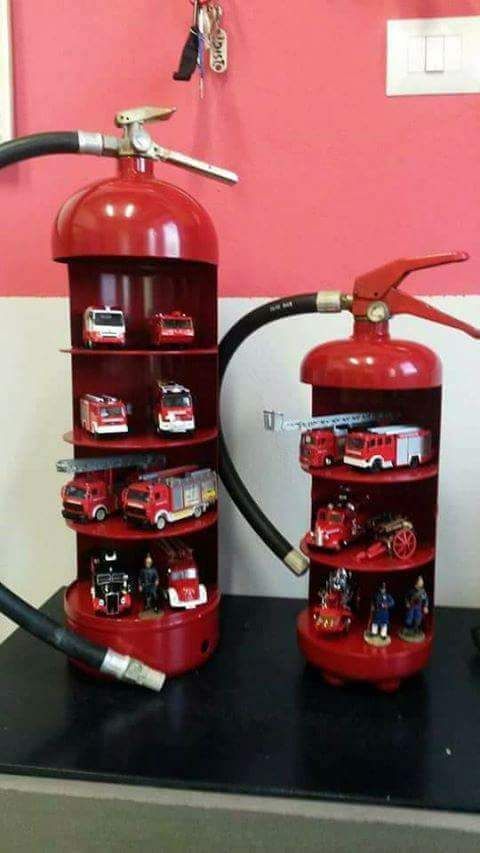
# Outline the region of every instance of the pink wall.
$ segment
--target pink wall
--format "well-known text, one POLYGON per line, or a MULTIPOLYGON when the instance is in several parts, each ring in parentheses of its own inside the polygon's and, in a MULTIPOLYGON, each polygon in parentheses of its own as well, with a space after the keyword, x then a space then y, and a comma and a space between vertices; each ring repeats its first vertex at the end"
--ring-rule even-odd
MULTIPOLYGON (((206 101, 199 101, 197 83, 174 83, 171 78, 191 14, 187 0, 82 0, 81 4, 70 0, 13 0, 17 133, 76 128, 110 131, 115 110, 143 103, 177 104, 178 116, 155 131, 164 143, 237 170, 242 183, 233 190, 161 165, 156 173, 178 183, 197 196, 211 212, 219 230, 222 258, 221 282, 223 295, 267 295, 314 289, 324 283, 349 288, 353 276, 394 257, 448 249, 467 249, 473 257, 467 264, 415 276, 421 291, 429 293, 480 292, 480 96, 455 96, 388 99, 385 95, 385 24, 386 18, 480 14, 480 3, 416 0, 356 0, 281 0, 253 3, 223 0, 230 39, 231 70, 226 79, 209 77, 206 101)), ((2 243, 0 295, 63 295, 66 291, 64 269, 49 262, 51 219, 66 196, 90 180, 111 174, 115 164, 90 158, 58 157, 22 164, 1 175, 0 195, 5 233, 2 243)))

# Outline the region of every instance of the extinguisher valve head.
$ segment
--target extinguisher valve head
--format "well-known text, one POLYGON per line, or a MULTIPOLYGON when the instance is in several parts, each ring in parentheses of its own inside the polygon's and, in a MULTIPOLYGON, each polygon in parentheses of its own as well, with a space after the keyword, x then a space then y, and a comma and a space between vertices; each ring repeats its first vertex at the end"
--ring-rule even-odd
POLYGON ((155 142, 144 125, 149 122, 167 120, 172 116, 176 108, 166 107, 145 106, 121 111, 116 114, 115 121, 117 127, 123 128, 123 135, 121 139, 116 140, 116 150, 113 154, 120 157, 137 156, 153 160, 166 162, 228 184, 234 184, 238 183, 238 177, 235 173, 189 156, 179 152, 162 147, 155 142))

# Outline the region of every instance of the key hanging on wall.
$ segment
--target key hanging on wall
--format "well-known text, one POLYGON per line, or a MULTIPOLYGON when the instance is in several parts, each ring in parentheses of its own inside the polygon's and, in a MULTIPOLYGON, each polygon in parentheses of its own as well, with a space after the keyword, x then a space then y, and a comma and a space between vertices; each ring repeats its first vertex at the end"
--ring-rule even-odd
POLYGON ((207 51, 209 55, 208 66, 212 72, 219 74, 224 73, 227 69, 228 60, 226 31, 221 27, 223 9, 221 5, 210 0, 191 0, 193 7, 193 17, 187 40, 183 49, 178 70, 172 75, 175 80, 187 81, 191 79, 197 67, 198 68, 200 81, 200 96, 204 98, 205 86, 205 74, 207 65, 205 58, 207 51))
POLYGON ((200 39, 199 22, 200 8, 202 4, 200 0, 193 0, 193 14, 192 23, 185 43, 182 52, 178 69, 173 75, 174 80, 186 81, 190 80, 197 66, 199 55, 199 45, 200 39))

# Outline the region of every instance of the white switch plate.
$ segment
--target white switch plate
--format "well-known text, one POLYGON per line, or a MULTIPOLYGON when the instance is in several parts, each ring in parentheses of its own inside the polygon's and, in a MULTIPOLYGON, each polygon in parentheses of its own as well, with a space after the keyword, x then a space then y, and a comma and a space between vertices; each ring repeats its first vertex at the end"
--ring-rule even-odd
POLYGON ((0 0, 0 143, 10 140, 14 135, 13 85, 12 56, 11 21, 10 16, 10 0, 0 0))
POLYGON ((470 93, 480 92, 480 16, 391 20, 387 22, 387 71, 386 92, 388 96, 405 95, 470 93))

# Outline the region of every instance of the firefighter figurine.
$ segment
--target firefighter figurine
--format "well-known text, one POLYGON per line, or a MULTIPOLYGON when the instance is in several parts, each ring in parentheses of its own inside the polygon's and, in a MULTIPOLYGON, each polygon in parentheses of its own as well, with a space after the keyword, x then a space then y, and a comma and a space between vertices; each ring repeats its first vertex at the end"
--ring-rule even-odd
POLYGON ((152 610, 157 614, 159 610, 158 599, 158 593, 160 581, 158 572, 153 562, 153 559, 150 553, 147 553, 144 562, 144 567, 139 571, 138 588, 143 595, 144 603, 144 611, 152 610))
POLYGON ((395 606, 395 602, 393 598, 387 591, 386 583, 383 581, 374 596, 371 607, 371 618, 369 628, 364 634, 365 641, 371 645, 380 646, 388 645, 391 641, 388 632, 390 620, 390 610, 395 606))
POLYGON ((423 577, 419 575, 413 588, 407 594, 405 600, 406 609, 404 626, 399 632, 399 637, 405 641, 415 643, 422 642, 425 638, 425 634, 422 628, 423 617, 429 613, 429 599, 425 589, 423 577))

